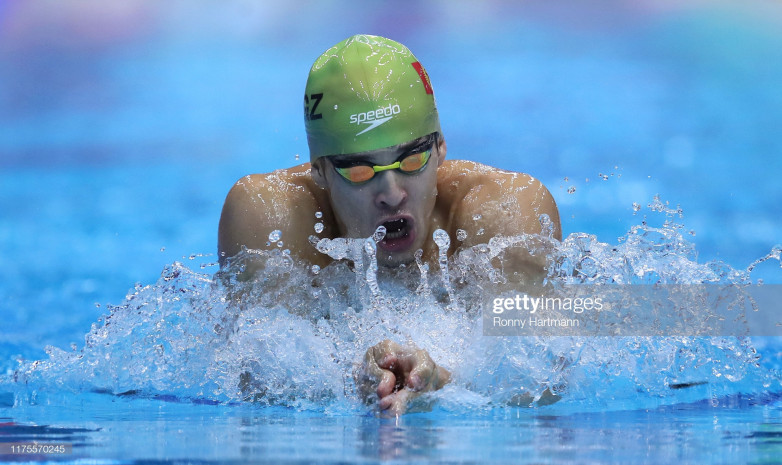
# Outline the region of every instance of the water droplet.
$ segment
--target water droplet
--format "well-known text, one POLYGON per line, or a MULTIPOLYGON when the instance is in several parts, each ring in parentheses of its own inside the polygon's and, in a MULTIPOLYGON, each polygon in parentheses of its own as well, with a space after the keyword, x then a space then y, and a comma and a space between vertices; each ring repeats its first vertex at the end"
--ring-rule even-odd
POLYGON ((377 245, 373 236, 364 240, 364 250, 370 260, 366 270, 365 277, 366 282, 374 298, 379 298, 381 294, 377 280, 377 272, 378 268, 376 252, 377 254, 377 245))
POLYGON ((564 182, 569 182, 569 177, 565 177, 564 180, 564 182))
POLYGON ((273 243, 279 241, 281 237, 282 233, 280 230, 275 230, 270 233, 268 237, 269 241, 273 243))
POLYGON ((165 250, 165 247, 161 247, 160 250, 162 252, 166 251, 165 250))
POLYGON ((338 105, 334 105, 334 110, 338 110, 338 105))
POLYGON ((371 256, 375 254, 377 249, 376 242, 375 244, 374 238, 370 238, 364 241, 364 251, 371 256))
POLYGON ((320 233, 324 230, 324 226, 323 223, 319 222, 314 225, 314 229, 316 233, 320 233))
POLYGON ((299 154, 295 154, 295 160, 299 160, 300 157, 299 154))
POLYGON ((639 203, 635 202, 633 202, 632 207, 634 212, 636 212, 640 211, 641 207, 641 206, 639 203))
POLYGON ((378 226, 374 233, 372 237, 375 243, 377 243, 383 240, 387 232, 386 227, 382 225, 378 226))
POLYGON ((480 220, 482 217, 482 215, 478 213, 477 213, 473 215, 473 220, 476 221, 480 220))
POLYGON ((319 274, 320 270, 320 267, 317 265, 312 265, 311 270, 312 273, 316 275, 319 274))
POLYGON ((441 249, 445 248, 446 250, 450 245, 450 238, 446 231, 441 229, 437 229, 433 234, 433 238, 435 242, 438 246, 441 249))
POLYGON ((457 229, 456 236, 457 240, 462 241, 464 241, 468 236, 467 232, 465 230, 461 229, 457 229))
POLYGON ((606 180, 608 180, 609 176, 602 173, 600 173, 598 174, 601 179, 605 181, 606 180))
POLYGON ((282 248, 284 244, 283 241, 278 241, 277 243, 277 247, 282 248))
POLYGON ((415 260, 419 270, 420 274, 420 279, 418 288, 416 290, 417 295, 429 295, 431 291, 430 290, 427 277, 429 268, 428 264, 422 262, 423 249, 418 249, 414 254, 415 260))
POLYGON ((446 231, 438 228, 433 234, 433 238, 439 249, 438 254, 438 263, 441 271, 441 275, 445 289, 449 297, 449 303, 448 308, 453 309, 455 303, 452 292, 448 267, 448 259, 447 254, 450 243, 450 238, 446 231))
POLYGON ((480 236, 481 235, 483 235, 485 231, 484 228, 480 228, 477 232, 476 234, 480 236))
POLYGON ((575 186, 572 186, 568 188, 567 191, 568 194, 571 194, 575 193, 576 190, 575 186))
POLYGON ((548 237, 553 237, 554 231, 554 225, 549 215, 544 213, 540 215, 539 220, 541 227, 541 235, 548 237))
POLYGON ((318 211, 315 213, 315 217, 319 219, 323 217, 323 213, 321 211, 318 211))

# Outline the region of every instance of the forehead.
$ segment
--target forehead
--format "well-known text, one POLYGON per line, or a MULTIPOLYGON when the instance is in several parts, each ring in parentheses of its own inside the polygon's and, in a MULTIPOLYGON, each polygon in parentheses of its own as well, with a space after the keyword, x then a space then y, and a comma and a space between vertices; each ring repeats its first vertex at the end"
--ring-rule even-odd
POLYGON ((390 160, 394 161, 401 155, 412 149, 417 148, 422 144, 428 141, 431 136, 428 135, 423 137, 390 147, 369 151, 343 155, 337 155, 325 157, 334 162, 354 161, 362 161, 378 163, 390 160))

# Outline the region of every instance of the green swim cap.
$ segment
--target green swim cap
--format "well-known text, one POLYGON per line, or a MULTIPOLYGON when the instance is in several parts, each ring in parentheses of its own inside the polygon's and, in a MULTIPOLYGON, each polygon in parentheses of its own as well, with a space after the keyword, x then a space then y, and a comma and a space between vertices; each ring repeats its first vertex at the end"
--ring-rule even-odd
POLYGON ((311 162, 323 156, 351 154, 388 147, 407 142, 441 130, 432 88, 427 73, 407 47, 390 39, 368 35, 355 35, 330 48, 316 60, 312 67, 307 81, 304 100, 305 123, 311 162))

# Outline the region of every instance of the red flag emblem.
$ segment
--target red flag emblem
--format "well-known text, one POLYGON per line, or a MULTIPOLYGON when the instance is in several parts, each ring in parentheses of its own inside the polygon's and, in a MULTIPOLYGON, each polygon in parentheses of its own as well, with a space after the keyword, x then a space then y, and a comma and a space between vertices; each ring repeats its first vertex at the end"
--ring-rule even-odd
POLYGON ((411 64, 415 69, 419 75, 424 86, 426 94, 433 94, 433 90, 427 73, 423 67, 419 62, 415 62, 411 64))

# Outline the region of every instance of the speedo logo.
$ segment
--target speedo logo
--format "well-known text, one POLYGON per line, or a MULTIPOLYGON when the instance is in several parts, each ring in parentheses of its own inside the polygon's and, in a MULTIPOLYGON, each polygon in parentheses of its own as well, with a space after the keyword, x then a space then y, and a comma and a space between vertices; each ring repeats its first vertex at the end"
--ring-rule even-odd
POLYGON ((388 106, 380 108, 376 110, 362 113, 358 113, 350 115, 350 123, 359 125, 363 124, 367 124, 369 125, 355 135, 357 136, 372 130, 390 120, 397 114, 401 113, 401 107, 397 104, 389 104, 388 106))

